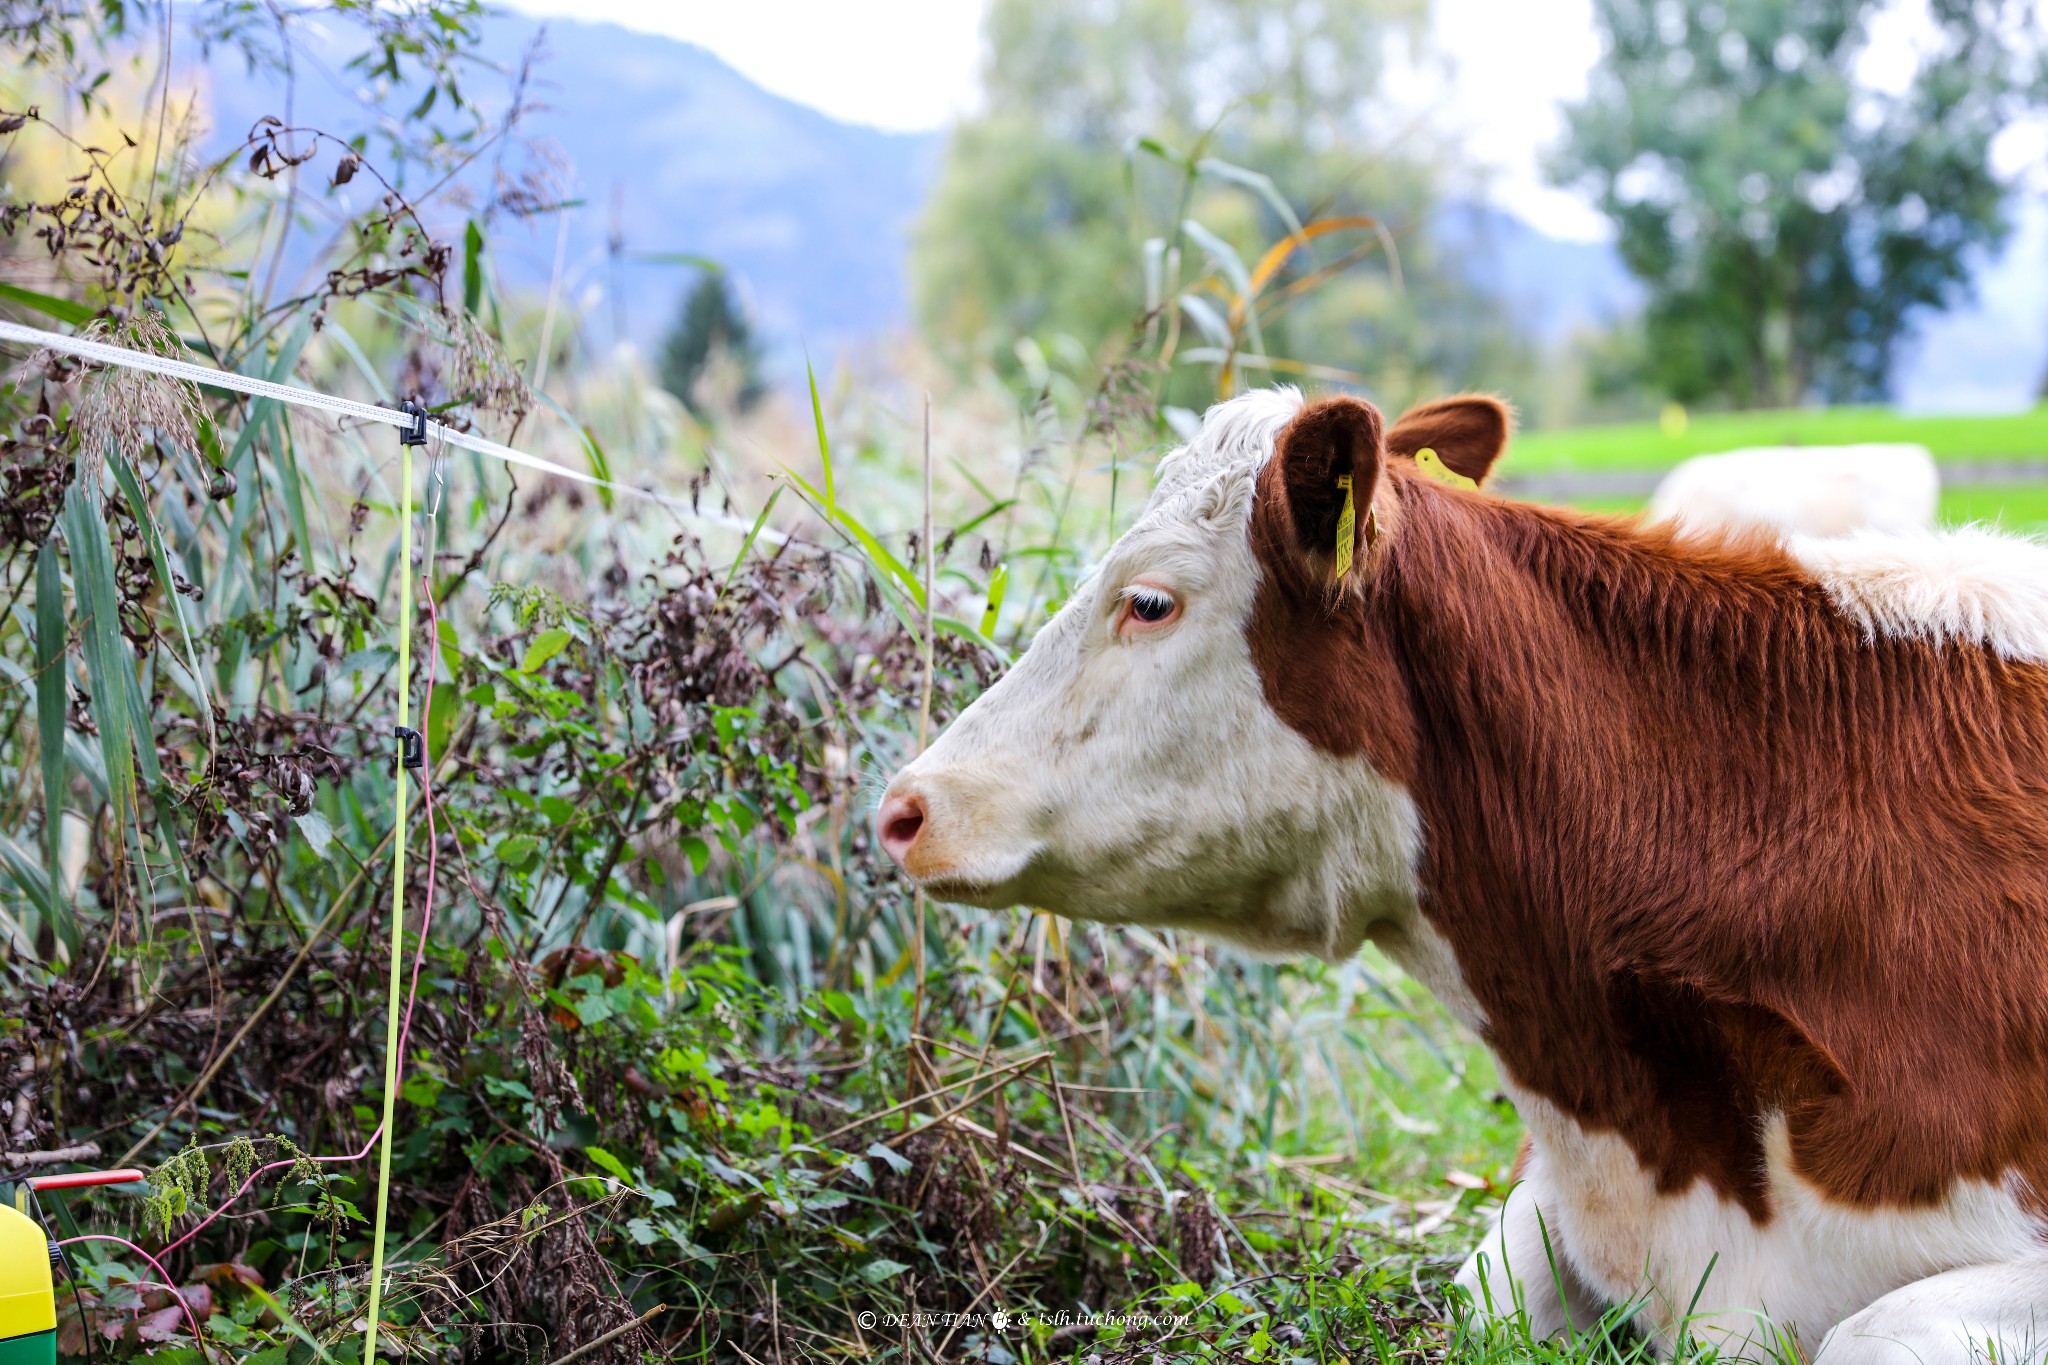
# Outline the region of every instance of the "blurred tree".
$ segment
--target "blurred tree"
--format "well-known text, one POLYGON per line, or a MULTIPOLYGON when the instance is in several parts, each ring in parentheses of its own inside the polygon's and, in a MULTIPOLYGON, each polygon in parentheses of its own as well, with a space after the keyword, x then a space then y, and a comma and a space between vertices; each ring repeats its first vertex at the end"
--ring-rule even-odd
MULTIPOLYGON (((1400 240, 1399 276, 1390 262, 1337 275, 1292 299, 1264 334, 1267 351, 1369 376, 1375 396, 1397 403, 1413 388, 1503 380, 1524 358, 1499 316, 1413 229, 1426 220, 1453 155, 1381 92, 1388 53, 1419 52, 1427 31, 1427 0, 994 0, 986 24, 985 111, 956 130, 936 191, 917 229, 912 278, 921 325, 942 354, 1010 367, 1018 339, 1072 337, 1093 356, 1124 342, 1147 302, 1145 241, 1156 239, 1200 269, 1205 253, 1186 239, 1183 223, 1193 217, 1251 261, 1291 229, 1280 204, 1296 219, 1369 213, 1387 223, 1400 240), (1165 150, 1204 159, 1211 169, 1192 188, 1165 150)), ((1344 254, 1347 242, 1297 252, 1274 291, 1344 254)))
POLYGON ((1882 0, 1726 0, 1702 5, 1663 0, 1595 0, 1606 49, 1586 100, 1568 112, 1570 135, 1552 170, 1560 183, 1589 186, 1617 225, 1622 257, 1652 292, 1642 323, 1646 377, 1675 399, 1750 406, 1880 397, 1886 392, 1896 352, 1917 310, 1947 306, 1966 290, 1968 251, 2003 240, 2002 191, 1989 166, 1990 143, 2026 94, 2026 64, 2009 35, 2020 31, 2018 7, 2003 0, 1928 0, 1929 42, 1912 77, 1892 93, 1857 80, 1882 0))
POLYGON ((706 270, 688 294, 663 343, 659 365, 660 386, 697 412, 706 400, 696 390, 721 358, 734 367, 738 386, 732 400, 740 411, 751 409, 763 393, 758 346, 725 274, 706 270))
POLYGON ((930 336, 948 350, 998 349, 1012 336, 1061 331, 1085 339, 1090 349, 1127 329, 1142 300, 1121 149, 1109 145, 1061 140, 1032 118, 992 112, 959 128, 951 141, 945 171, 918 227, 912 278, 919 318, 930 336))

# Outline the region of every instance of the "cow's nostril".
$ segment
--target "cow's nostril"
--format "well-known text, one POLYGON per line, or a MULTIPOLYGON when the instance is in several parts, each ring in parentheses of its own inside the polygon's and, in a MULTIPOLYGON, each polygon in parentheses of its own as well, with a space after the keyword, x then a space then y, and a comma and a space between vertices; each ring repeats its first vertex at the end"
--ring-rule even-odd
POLYGON ((885 851, 900 865, 922 830, 926 819, 926 807, 921 797, 914 793, 897 793, 886 797, 879 814, 881 837, 885 851))

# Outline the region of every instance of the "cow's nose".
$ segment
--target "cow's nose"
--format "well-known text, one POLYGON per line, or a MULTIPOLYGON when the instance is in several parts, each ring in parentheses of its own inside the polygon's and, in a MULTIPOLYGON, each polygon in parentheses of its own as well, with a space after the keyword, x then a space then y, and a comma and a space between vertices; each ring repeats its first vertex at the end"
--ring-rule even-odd
POLYGON ((917 840, 926 822, 927 810, 923 798, 914 791, 889 792, 882 803, 878 818, 881 841, 886 852, 900 867, 917 840))

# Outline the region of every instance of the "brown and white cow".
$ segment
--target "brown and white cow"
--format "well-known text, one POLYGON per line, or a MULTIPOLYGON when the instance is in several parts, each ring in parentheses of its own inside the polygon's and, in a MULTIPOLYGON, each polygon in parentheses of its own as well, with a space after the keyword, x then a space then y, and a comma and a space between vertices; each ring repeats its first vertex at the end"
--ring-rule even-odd
POLYGON ((1828 1360, 1963 1361, 2000 1336, 1999 1360, 2048 1343, 2048 549, 1987 533, 1707 542, 1626 521, 1518 504, 1428 478, 1410 458, 1421 446, 1482 481, 1505 445, 1509 414, 1491 398, 1452 398, 1414 409, 1387 431, 1369 403, 1257 391, 1211 409, 1197 438, 1165 462, 1146 512, 1008 673, 891 783, 879 815, 885 847, 934 896, 988 907, 1028 904, 1088 920, 1191 927, 1262 950, 1343 958, 1370 940, 1423 982, 1492 1049, 1532 1136, 1522 1182, 1460 1278, 1485 1308, 1522 1300, 1545 1333, 1632 1298, 1665 1347, 1684 1330, 1758 1342, 1779 1331, 1828 1360), (1349 572, 1335 573, 1345 475, 1357 499, 1349 572), (1565 1276, 1552 1279, 1545 1227, 1565 1276))

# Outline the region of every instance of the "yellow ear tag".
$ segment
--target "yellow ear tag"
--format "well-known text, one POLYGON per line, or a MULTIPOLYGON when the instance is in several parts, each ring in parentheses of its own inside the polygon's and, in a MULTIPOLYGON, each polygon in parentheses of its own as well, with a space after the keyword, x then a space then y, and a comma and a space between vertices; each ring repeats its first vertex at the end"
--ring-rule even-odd
POLYGON ((1475 489, 1479 486, 1476 481, 1456 472, 1446 465, 1432 448, 1424 447, 1417 451, 1414 458, 1417 465, 1425 472, 1442 482, 1454 487, 1475 489))
POLYGON ((1344 490, 1344 500, 1337 526, 1335 553, 1336 559, 1335 574, 1340 579, 1350 569, 1353 560, 1356 520, 1352 477, 1347 475, 1337 477, 1337 485, 1344 490))

